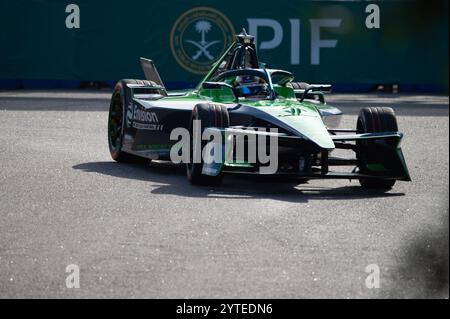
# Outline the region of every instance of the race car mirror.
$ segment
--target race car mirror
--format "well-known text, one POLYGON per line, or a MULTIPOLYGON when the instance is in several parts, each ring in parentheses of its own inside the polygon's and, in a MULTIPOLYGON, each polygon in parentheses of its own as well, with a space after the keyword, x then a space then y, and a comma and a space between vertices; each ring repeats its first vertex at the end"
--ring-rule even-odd
POLYGON ((333 85, 327 84, 310 84, 306 89, 306 91, 313 92, 327 92, 327 93, 331 92, 332 86, 333 85))
POLYGON ((300 102, 304 102, 303 101, 308 94, 312 92, 324 92, 328 93, 331 92, 332 86, 333 85, 327 84, 310 84, 312 85, 308 85, 304 91, 302 96, 300 100, 300 102))

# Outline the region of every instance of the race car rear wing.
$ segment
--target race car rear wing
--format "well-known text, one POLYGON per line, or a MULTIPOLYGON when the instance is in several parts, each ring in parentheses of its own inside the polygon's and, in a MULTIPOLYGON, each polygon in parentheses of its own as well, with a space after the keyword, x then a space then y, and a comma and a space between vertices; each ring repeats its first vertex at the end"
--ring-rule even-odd
POLYGON ((165 93, 165 95, 167 95, 167 91, 166 90, 163 82, 161 78, 153 61, 149 59, 141 57, 140 59, 140 63, 146 79, 153 82, 157 85, 161 87, 165 93))
POLYGON ((134 98, 148 100, 157 100, 167 96, 167 92, 166 92, 164 87, 159 85, 153 85, 151 86, 139 84, 128 84, 126 85, 129 90, 131 97, 134 98))

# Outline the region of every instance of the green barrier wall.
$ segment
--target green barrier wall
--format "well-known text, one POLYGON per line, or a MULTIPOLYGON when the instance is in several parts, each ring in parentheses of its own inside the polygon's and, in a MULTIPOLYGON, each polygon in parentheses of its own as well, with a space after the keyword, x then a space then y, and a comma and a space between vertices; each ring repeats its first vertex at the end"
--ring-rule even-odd
MULTIPOLYGON (((380 11, 380 28, 367 29, 366 24, 366 7, 371 3, 364 1, 292 1, 288 0, 266 1, 142 1, 136 0, 120 1, 88 0, 68 1, 46 0, 0 0, 0 79, 116 80, 122 78, 143 78, 137 58, 144 56, 154 60, 162 77, 165 82, 191 83, 199 80, 201 72, 219 55, 230 40, 230 28, 238 31, 244 26, 248 31, 256 29, 260 60, 266 62, 273 68, 280 68, 292 71, 298 80, 346 85, 363 85, 397 83, 404 87, 448 91, 448 1, 377 1, 380 11), (80 28, 66 28, 66 5, 76 3, 80 10, 80 28), (336 41, 334 48, 317 48, 321 41, 336 41), (322 25, 318 33, 317 25, 322 25)), ((325 47, 334 43, 324 42, 325 47)))

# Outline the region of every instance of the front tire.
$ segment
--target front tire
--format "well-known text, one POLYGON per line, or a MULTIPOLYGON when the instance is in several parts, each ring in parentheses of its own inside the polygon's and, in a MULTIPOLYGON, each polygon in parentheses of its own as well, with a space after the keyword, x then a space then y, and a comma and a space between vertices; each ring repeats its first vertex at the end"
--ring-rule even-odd
POLYGON ((193 120, 201 120, 201 135, 205 129, 209 127, 226 128, 229 126, 229 115, 225 106, 223 105, 212 103, 202 103, 195 106, 192 112, 189 131, 191 137, 190 146, 191 144, 190 155, 191 155, 190 162, 186 164, 187 177, 191 184, 196 185, 218 185, 222 182, 223 174, 219 172, 219 175, 215 176, 206 175, 202 174, 203 164, 203 157, 200 163, 193 163, 193 154, 198 150, 194 149, 201 146, 200 153, 207 142, 203 140, 200 144, 194 143, 193 124, 193 120))
MULTIPOLYGON (((357 122, 357 130, 358 134, 369 133, 394 132, 398 132, 398 126, 394 110, 388 107, 368 107, 360 110, 357 122)), ((396 181, 394 180, 388 180, 364 178, 359 180, 362 187, 371 189, 388 190, 392 188, 396 181)), ((367 173, 367 155, 362 151, 357 152, 358 168, 360 172, 367 173)), ((367 149, 367 145, 371 141, 362 141, 357 142, 358 150, 367 149)))
POLYGON ((127 88, 127 84, 137 84, 148 85, 148 81, 128 79, 118 81, 114 89, 110 104, 108 120, 108 142, 111 158, 118 162, 131 163, 148 163, 150 160, 127 153, 122 150, 125 126, 126 106, 131 102, 131 97, 127 88))

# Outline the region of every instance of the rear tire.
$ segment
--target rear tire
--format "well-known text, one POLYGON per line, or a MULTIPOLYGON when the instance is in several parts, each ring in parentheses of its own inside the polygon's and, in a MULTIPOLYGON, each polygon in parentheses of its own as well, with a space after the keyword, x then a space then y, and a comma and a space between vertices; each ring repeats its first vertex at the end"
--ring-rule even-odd
MULTIPOLYGON (((193 139, 193 120, 201 120, 201 134, 207 127, 227 128, 229 125, 229 115, 225 106, 223 105, 212 103, 202 103, 195 106, 192 112, 190 123, 190 128, 189 130, 191 138, 191 154, 190 163, 186 164, 187 177, 191 184, 196 185, 218 185, 222 182, 223 176, 222 172, 216 176, 202 175, 203 164, 203 157, 200 163, 193 163, 194 146, 193 139)), ((203 140, 199 146, 203 149, 207 142, 203 140)))
MULTIPOLYGON (((394 110, 388 107, 370 107, 361 109, 357 121, 357 131, 359 134, 366 133, 397 132, 398 132, 398 126, 394 110)), ((372 189, 389 190, 394 186, 396 180, 391 180, 369 179, 364 178, 359 180, 362 187, 372 189)), ((363 152, 357 152, 358 166, 359 171, 365 173, 367 172, 366 157, 363 152)), ((371 142, 365 141, 357 142, 358 149, 363 149, 366 144, 371 142)))
POLYGON ((123 138, 125 127, 126 106, 131 102, 131 97, 126 87, 127 84, 140 84, 144 86, 153 85, 155 83, 145 80, 123 79, 118 82, 115 87, 111 99, 108 120, 108 143, 111 156, 116 162, 133 163, 148 163, 151 161, 145 158, 136 156, 122 151, 123 138))

